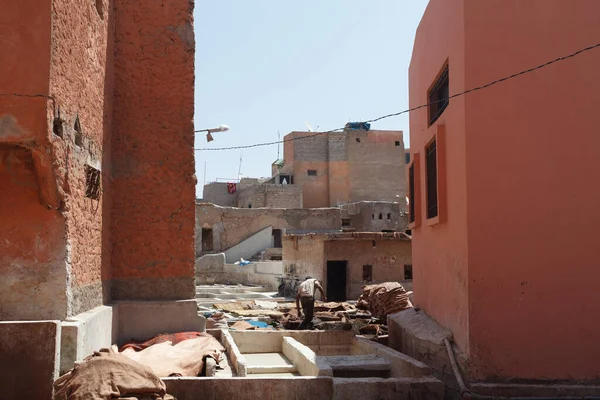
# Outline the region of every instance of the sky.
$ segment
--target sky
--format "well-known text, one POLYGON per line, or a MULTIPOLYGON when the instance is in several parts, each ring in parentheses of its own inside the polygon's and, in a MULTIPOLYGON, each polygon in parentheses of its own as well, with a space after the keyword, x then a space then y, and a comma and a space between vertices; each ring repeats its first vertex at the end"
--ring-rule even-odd
MULTIPOLYGON (((215 140, 207 144, 205 133, 196 133, 195 148, 215 148, 274 141, 292 131, 307 131, 307 123, 317 132, 343 127, 346 123, 370 119, 408 108, 408 71, 416 29, 429 0, 305 0, 296 2, 277 0, 200 0, 195 3, 196 58, 195 63, 195 130, 205 129, 224 124, 232 128, 227 132, 213 134, 215 140)), ((271 145, 252 149, 221 151, 196 151, 197 197, 201 198, 203 184, 219 180, 237 180, 241 157, 241 177, 270 177, 272 162, 278 158, 278 145, 271 145)), ((374 123, 372 129, 404 130, 405 147, 409 146, 409 120, 407 114, 374 123)))

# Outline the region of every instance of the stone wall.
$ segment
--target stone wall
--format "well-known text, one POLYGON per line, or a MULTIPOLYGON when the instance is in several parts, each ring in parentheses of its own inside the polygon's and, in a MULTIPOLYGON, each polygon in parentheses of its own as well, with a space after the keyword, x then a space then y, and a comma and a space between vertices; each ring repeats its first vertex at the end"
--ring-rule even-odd
POLYGON ((237 193, 232 194, 228 192, 227 186, 227 182, 212 182, 203 186, 203 201, 215 204, 226 207, 235 207, 237 204, 237 193))
POLYGON ((197 256, 202 253, 202 228, 212 229, 213 241, 213 252, 220 252, 226 250, 258 232, 269 226, 275 229, 280 229, 283 237, 286 229, 311 230, 317 231, 324 230, 339 230, 341 226, 340 212, 339 208, 315 209, 257 209, 220 207, 209 203, 197 203, 196 208, 196 230, 197 256))
POLYGON ((404 204, 388 202, 366 202, 360 202, 347 204, 340 206, 341 210, 341 218, 348 220, 351 228, 358 232, 370 232, 393 231, 402 232, 406 231, 408 224, 408 216, 406 212, 404 204))
POLYGON ((297 185, 261 184, 242 189, 238 194, 237 203, 237 207, 242 208, 261 208, 265 207, 276 208, 302 208, 302 187, 297 185))
POLYGON ((194 297, 194 218, 195 188, 193 115, 194 111, 194 35, 192 25, 193 2, 186 0, 172 0, 167 3, 157 2, 116 2, 114 132, 111 143, 113 148, 112 165, 113 191, 112 228, 112 296, 117 299, 185 299, 194 297))

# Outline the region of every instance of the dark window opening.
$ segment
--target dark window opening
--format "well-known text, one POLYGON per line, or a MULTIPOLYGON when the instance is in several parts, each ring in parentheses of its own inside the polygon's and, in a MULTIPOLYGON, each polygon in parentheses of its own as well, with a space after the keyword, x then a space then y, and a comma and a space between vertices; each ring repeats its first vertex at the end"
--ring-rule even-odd
POLYGON ((407 235, 411 236, 412 234, 412 230, 408 229, 410 230, 406 230, 405 233, 407 235))
POLYGON ((383 217, 382 213, 379 213, 379 219, 382 220, 383 218, 383 217))
POLYGON ((375 214, 372 214, 372 218, 374 221, 375 217, 375 214))
POLYGON ((213 232, 212 228, 202 228, 201 236, 202 242, 202 251, 212 251, 213 249, 213 232))
POLYGON ((58 136, 62 138, 63 138, 63 127, 62 122, 60 118, 54 118, 53 121, 53 133, 58 136))
POLYGON ((413 279, 412 274, 412 264, 405 264, 404 267, 404 279, 407 280, 411 280, 413 279))
POLYGON ((387 220, 390 221, 391 221, 391 213, 388 213, 387 216, 387 220))
POLYGON ((362 276, 362 280, 364 283, 368 283, 372 282, 372 265, 363 265, 362 276))
POLYGON ((310 176, 317 176, 317 171, 315 170, 307 170, 307 175, 310 176))
POLYGON ((326 273, 327 279, 327 285, 326 292, 328 300, 339 302, 346 301, 347 266, 347 261, 327 261, 326 265, 327 269, 326 273))
POLYGON ((343 218, 342 221, 342 227, 347 227, 351 226, 351 221, 352 220, 343 218))
POLYGON ((90 166, 86 165, 85 167, 86 183, 86 192, 85 196, 95 200, 99 200, 100 196, 100 184, 101 176, 100 171, 90 166))
POLYGON ((252 204, 248 204, 248 208, 252 208, 252 204))
POLYGON ((427 218, 433 218, 438 216, 437 172, 437 159, 436 140, 434 139, 429 146, 426 147, 426 170, 427 192, 427 218))
POLYGON ((361 141, 361 139, 357 137, 356 140, 357 143, 360 143, 361 141))
POLYGON ((395 141, 395 146, 400 146, 400 141, 395 141))
POLYGON ((414 162, 409 168, 409 219, 410 223, 415 222, 415 183, 414 162))
POLYGON ((429 125, 433 124, 440 116, 449 104, 449 70, 448 66, 445 66, 441 74, 433 86, 428 93, 429 113, 429 125))
POLYGON ((280 175, 279 178, 279 184, 283 184, 284 182, 284 181, 288 184, 293 184, 293 179, 292 175, 280 175))
POLYGON ((392 233, 396 231, 393 230, 389 230, 385 229, 380 231, 383 233, 392 233))
POLYGON ((405 163, 408 164, 410 163, 410 153, 405 153, 405 163))
POLYGON ((273 229, 272 232, 273 240, 273 244, 274 248, 282 248, 282 233, 281 229, 273 229))
POLYGON ((83 146, 83 135, 79 117, 77 116, 75 120, 74 126, 75 134, 75 144, 80 147, 83 146))

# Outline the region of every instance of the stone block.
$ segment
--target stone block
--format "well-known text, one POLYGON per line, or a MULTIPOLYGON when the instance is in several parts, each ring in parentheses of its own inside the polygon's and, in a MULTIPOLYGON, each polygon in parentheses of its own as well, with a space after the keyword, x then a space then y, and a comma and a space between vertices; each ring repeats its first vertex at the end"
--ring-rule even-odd
POLYGON ((58 376, 59 367, 60 335, 61 329, 59 321, 41 321, 31 322, 1 321, 0 326, 0 387, 2 387, 2 397, 9 399, 51 399, 53 394, 53 382, 58 376))

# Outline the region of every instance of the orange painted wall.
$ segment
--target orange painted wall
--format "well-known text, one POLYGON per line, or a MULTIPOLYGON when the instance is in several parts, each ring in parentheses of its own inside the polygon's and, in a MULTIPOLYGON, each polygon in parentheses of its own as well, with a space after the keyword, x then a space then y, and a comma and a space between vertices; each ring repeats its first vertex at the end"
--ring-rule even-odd
MULTIPOLYGON (((428 127, 428 112, 425 107, 410 114, 411 154, 419 153, 421 193, 416 197, 422 211, 418 229, 412 229, 413 272, 415 300, 420 307, 444 326, 452 330, 456 341, 465 352, 469 351, 468 257, 465 140, 465 109, 464 98, 451 99, 450 104, 434 126, 428 127), (425 178, 424 149, 438 129, 436 125, 444 125, 448 138, 446 146, 447 160, 444 170, 438 173, 447 180, 446 223, 428 226, 425 220, 425 178)), ((464 64, 464 31, 462 21, 463 1, 432 0, 418 28, 409 73, 409 95, 411 108, 427 103, 427 92, 448 59, 451 72, 450 93, 460 92, 465 89, 464 64)))
POLYGON ((303 207, 308 208, 314 208, 327 207, 329 204, 329 166, 327 162, 308 162, 294 161, 294 184, 302 185, 303 207), (317 176, 308 176, 307 170, 317 170, 317 176))
MULTIPOLYGON (((469 252, 469 297, 471 348, 478 375, 546 379, 599 379, 600 373, 596 360, 600 357, 599 335, 600 295, 597 284, 600 278, 596 240, 600 219, 597 207, 600 202, 598 155, 600 144, 597 107, 600 102, 600 81, 596 79, 600 62, 600 48, 585 54, 466 97, 467 129, 469 252)), ((566 1, 562 0, 487 0, 483 2, 470 1, 465 11, 466 67, 467 86, 474 87, 600 42, 600 2, 593 0, 566 1)))
MULTIPOLYGON (((413 228, 414 285, 416 302, 441 324, 451 329, 460 348, 469 356, 468 371, 469 379, 599 379, 600 373, 595 361, 600 355, 598 315, 600 311, 600 295, 595 284, 600 276, 594 242, 600 216, 595 210, 600 201, 600 169, 596 168, 599 143, 595 107, 600 101, 600 82, 594 77, 600 64, 600 50, 593 50, 572 59, 453 100, 433 127, 428 128, 426 109, 411 113, 411 152, 421 152, 421 209, 425 208, 423 148, 438 125, 445 128, 445 160, 439 167, 440 180, 446 180, 445 221, 429 227, 422 214, 419 227, 413 228)), ((426 103, 426 93, 446 58, 450 63, 450 94, 475 87, 598 43, 600 6, 597 1, 521 0, 431 0, 417 33, 410 73, 410 107, 426 103)))

